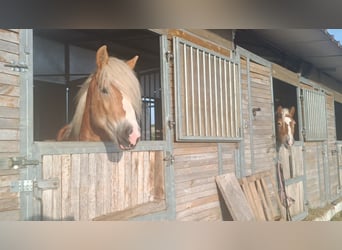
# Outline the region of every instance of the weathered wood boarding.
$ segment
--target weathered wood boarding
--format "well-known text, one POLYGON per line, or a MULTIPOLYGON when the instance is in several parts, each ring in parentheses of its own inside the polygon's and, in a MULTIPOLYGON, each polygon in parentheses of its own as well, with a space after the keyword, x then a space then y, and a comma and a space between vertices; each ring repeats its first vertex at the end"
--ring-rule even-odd
POLYGON ((234 221, 251 221, 255 220, 254 214, 244 194, 236 177, 232 172, 227 174, 216 177, 216 182, 219 189, 222 195, 230 213, 234 221))
MULTIPOLYGON (((43 220, 90 220, 111 213, 114 220, 113 213, 124 210, 143 205, 150 208, 150 212, 145 209, 140 210, 141 214, 136 212, 129 214, 134 217, 143 215, 147 212, 151 214, 153 206, 145 205, 151 203, 155 204, 158 201, 165 201, 164 180, 164 174, 162 157, 163 153, 159 151, 152 151, 148 152, 99 153, 59 155, 45 155, 42 157, 43 165, 43 175, 44 179, 58 178, 61 179, 59 189, 44 191, 42 199, 43 207, 43 220)), ((165 208, 165 202, 159 202, 155 209, 157 211, 165 208)), ((121 219, 128 219, 128 215, 124 215, 121 219)))
MULTIPOLYGON (((20 82, 19 73, 9 70, 11 68, 4 66, 12 61, 18 62, 19 56, 19 30, 8 30, 0 29, 0 158, 19 156, 20 150, 20 97, 20 82)), ((19 211, 20 206, 19 201, 19 194, 10 192, 11 182, 19 180, 19 171, 13 170, 0 170, 0 220, 17 220, 20 218, 19 211)))

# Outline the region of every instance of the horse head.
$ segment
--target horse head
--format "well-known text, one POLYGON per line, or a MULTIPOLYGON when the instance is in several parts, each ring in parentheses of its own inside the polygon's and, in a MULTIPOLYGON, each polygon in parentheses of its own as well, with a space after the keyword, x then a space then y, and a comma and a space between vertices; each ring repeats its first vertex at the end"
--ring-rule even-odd
POLYGON ((295 108, 293 105, 290 109, 286 108, 281 107, 283 106, 278 106, 276 113, 276 117, 277 139, 277 143, 279 146, 284 145, 285 147, 289 147, 293 145, 294 143, 294 139, 295 125, 296 123, 294 119, 295 108))
POLYGON ((140 138, 140 129, 138 122, 141 112, 141 95, 139 82, 133 70, 138 59, 138 55, 126 62, 114 57, 109 57, 106 46, 102 46, 96 53, 96 70, 86 81, 83 85, 78 95, 78 102, 73 120, 70 124, 61 129, 57 136, 57 140, 73 140, 71 139, 86 141, 111 141, 118 144, 122 150, 131 149, 136 146, 140 138))

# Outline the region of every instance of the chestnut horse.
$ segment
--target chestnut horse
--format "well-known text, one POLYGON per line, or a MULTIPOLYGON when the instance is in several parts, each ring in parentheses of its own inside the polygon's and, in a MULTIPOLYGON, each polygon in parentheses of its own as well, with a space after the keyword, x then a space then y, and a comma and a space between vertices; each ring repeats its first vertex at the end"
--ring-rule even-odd
POLYGON ((71 122, 58 131, 57 141, 69 140, 92 141, 101 141, 117 143, 122 150, 133 149, 138 142, 140 137, 140 128, 138 123, 141 113, 141 95, 139 82, 133 70, 135 66, 138 56, 137 56, 126 62, 114 57, 109 57, 106 46, 102 46, 96 53, 96 61, 97 67, 95 73, 91 74, 82 86, 76 97, 77 104, 74 116, 71 122))
POLYGON ((286 108, 281 107, 283 106, 278 106, 276 113, 276 117, 277 137, 277 142, 278 146, 284 145, 286 148, 293 145, 294 141, 295 125, 296 123, 294 119, 295 108, 293 105, 290 109, 286 108))

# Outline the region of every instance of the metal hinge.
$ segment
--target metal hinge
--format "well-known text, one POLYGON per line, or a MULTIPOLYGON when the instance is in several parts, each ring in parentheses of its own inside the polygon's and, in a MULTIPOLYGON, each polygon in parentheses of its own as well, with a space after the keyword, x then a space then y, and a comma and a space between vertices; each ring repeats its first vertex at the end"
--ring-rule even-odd
POLYGON ((10 188, 11 192, 33 192, 34 188, 36 188, 42 190, 57 189, 59 186, 59 179, 57 178, 51 178, 53 179, 39 180, 40 181, 32 180, 21 180, 12 182, 10 188))
POLYGON ((163 160, 169 162, 171 164, 173 164, 175 160, 174 156, 170 152, 166 152, 166 155, 163 160))
POLYGON ((24 72, 28 71, 28 65, 25 63, 21 62, 17 63, 13 61, 9 62, 11 63, 5 64, 4 65, 5 67, 9 67, 12 71, 20 72, 24 72))
POLYGON ((174 121, 170 120, 168 120, 168 125, 169 129, 173 129, 176 123, 174 121))
POLYGON ((167 51, 165 54, 167 63, 168 63, 173 59, 173 55, 171 51, 167 51))

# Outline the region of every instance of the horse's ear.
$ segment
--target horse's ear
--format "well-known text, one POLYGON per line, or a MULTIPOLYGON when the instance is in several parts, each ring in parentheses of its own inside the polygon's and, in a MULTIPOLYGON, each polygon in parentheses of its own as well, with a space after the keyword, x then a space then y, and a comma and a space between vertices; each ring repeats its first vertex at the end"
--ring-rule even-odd
POLYGON ((107 46, 105 45, 104 45, 98 49, 96 55, 96 59, 97 67, 100 68, 108 63, 109 58, 107 50, 107 46))
POLYGON ((290 109, 290 113, 289 111, 291 117, 293 117, 295 112, 295 108, 293 105, 290 109))
POLYGON ((139 57, 139 56, 136 55, 136 56, 131 59, 127 61, 126 62, 127 65, 132 69, 134 69, 137 61, 139 57))
POLYGON ((281 117, 282 115, 282 106, 280 106, 282 105, 278 106, 277 110, 276 114, 277 112, 278 117, 281 117))

